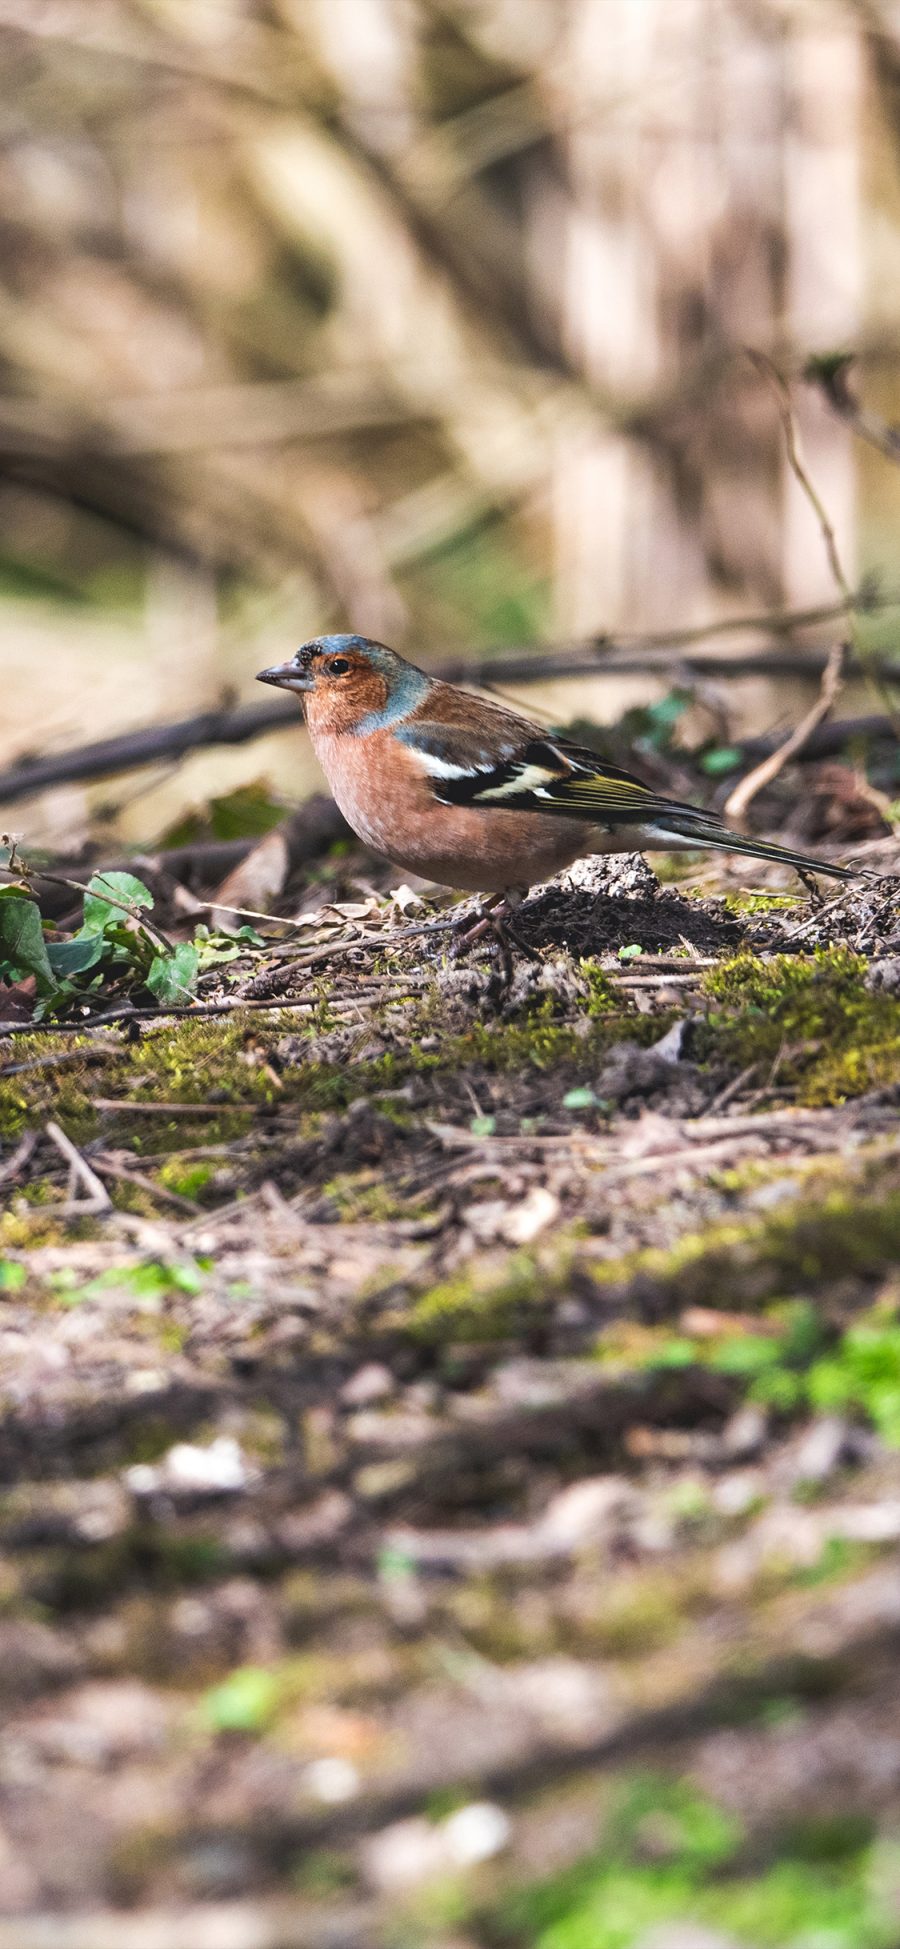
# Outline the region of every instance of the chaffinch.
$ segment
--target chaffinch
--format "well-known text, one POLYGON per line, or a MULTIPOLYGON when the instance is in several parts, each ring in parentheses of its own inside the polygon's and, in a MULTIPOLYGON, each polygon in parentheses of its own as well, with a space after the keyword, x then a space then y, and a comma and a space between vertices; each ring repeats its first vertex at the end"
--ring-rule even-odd
POLYGON ((843 879, 852 877, 848 869, 730 830, 713 814, 656 794, 636 777, 510 710, 427 675, 386 646, 357 635, 339 634, 310 639, 287 662, 259 672, 259 680, 301 694, 312 744, 335 800, 351 828, 371 849, 423 877, 454 888, 500 896, 511 904, 527 889, 588 853, 698 847, 720 848, 843 879))

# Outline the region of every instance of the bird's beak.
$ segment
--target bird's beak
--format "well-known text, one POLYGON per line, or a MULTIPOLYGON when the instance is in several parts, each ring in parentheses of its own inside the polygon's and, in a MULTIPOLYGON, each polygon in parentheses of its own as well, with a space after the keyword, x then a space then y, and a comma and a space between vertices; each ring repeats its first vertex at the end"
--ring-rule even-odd
POLYGON ((281 664, 265 669, 257 674, 257 680, 263 683, 297 692, 308 692, 314 690, 315 682, 313 677, 299 668, 292 659, 281 664))

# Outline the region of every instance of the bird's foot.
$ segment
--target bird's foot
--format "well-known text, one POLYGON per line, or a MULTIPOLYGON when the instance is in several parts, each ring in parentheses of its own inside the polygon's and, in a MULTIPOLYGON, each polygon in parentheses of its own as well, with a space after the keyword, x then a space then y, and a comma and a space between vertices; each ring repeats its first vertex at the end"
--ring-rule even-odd
POLYGON ((490 938, 497 944, 507 986, 512 980, 512 948, 534 961, 540 961, 540 956, 522 938, 514 926, 512 917, 515 908, 519 903, 519 896, 513 895, 495 895, 483 904, 481 913, 475 921, 461 929, 452 941, 451 953, 455 959, 470 951, 480 941, 490 938))

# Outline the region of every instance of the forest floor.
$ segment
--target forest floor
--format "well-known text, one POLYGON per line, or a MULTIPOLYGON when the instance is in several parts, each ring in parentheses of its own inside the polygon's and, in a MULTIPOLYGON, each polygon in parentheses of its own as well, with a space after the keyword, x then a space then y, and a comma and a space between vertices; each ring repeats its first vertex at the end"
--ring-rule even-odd
POLYGON ((511 983, 488 947, 454 960, 444 920, 418 902, 318 891, 309 922, 212 968, 197 1005, 179 1014, 138 1010, 0 1035, 0 1386, 0 1708, 0 1949, 298 1949, 302 1944, 577 1949, 828 1942, 828 1949, 887 1949, 900 1937, 900 1132, 900 922, 895 878, 862 883, 816 906, 790 892, 686 896, 631 859, 580 866, 528 900, 518 926, 537 958, 516 957, 511 983))

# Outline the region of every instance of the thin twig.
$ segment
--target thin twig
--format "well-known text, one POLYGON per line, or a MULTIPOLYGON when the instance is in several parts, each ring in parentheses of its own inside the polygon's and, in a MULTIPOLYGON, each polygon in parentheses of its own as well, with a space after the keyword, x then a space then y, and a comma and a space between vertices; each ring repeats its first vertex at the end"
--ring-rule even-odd
MULTIPOLYGON (((830 712, 842 687, 845 668, 851 645, 843 639, 831 649, 822 679, 819 696, 800 723, 780 747, 741 779, 729 796, 724 807, 725 816, 739 825, 744 821, 749 806, 760 790, 778 776, 787 762, 802 749, 811 735, 830 712)), ((788 463, 818 522, 831 572, 841 599, 841 606, 852 632, 854 598, 843 568, 832 522, 800 454, 795 415, 788 385, 768 355, 751 349, 748 356, 774 389, 782 426, 788 463)))
POLYGON ((106 1188, 76 1147, 56 1122, 51 1120, 45 1126, 45 1133, 59 1151, 69 1165, 72 1178, 84 1186, 89 1195, 83 1200, 72 1198, 56 1209, 59 1216, 85 1216, 98 1214, 112 1209, 112 1203, 106 1188))
POLYGON ((41 868, 30 867, 18 860, 15 868, 0 864, 0 873, 15 881, 23 879, 27 882, 36 878, 52 884, 62 886, 85 895, 89 894, 101 898, 105 903, 122 911, 167 954, 172 953, 172 943, 162 931, 144 917, 144 913, 135 901, 128 902, 104 890, 98 895, 97 890, 78 880, 41 868))
POLYGON ((768 354, 748 348, 748 357, 769 382, 775 392, 784 435, 788 463, 811 507, 820 528, 830 569, 841 598, 840 610, 851 611, 854 605, 854 598, 841 561, 833 526, 823 503, 801 457, 795 416, 788 384, 768 354))
POLYGON ((93 1162, 98 1172, 146 1191, 155 1199, 167 1203, 188 1216, 198 1215, 202 1209, 197 1202, 156 1183, 153 1179, 138 1171, 126 1166, 117 1158, 112 1157, 108 1152, 94 1153, 93 1162))
MULTIPOLYGON (((118 1022, 135 1023, 145 1021, 161 1024, 169 1019, 187 1018, 197 1020, 247 1011, 314 1010, 318 1003, 309 997, 279 996, 275 998, 256 998, 238 997, 233 1000, 194 1006, 166 1006, 138 1008, 127 1005, 75 1022, 41 1022, 41 1033, 79 1033, 118 1022)), ((450 932, 457 923, 448 918, 419 924, 381 936, 367 935, 314 950, 281 972, 285 977, 358 950, 369 949, 376 952, 404 941, 434 932, 450 932)), ((0 1021, 0 1034, 8 1036, 34 1032, 35 1024, 0 1021)))
POLYGON ((823 677, 819 695, 784 743, 741 779, 727 799, 724 809, 725 816, 739 826, 744 820, 748 807, 759 791, 777 777, 787 763, 803 749, 811 735, 831 710, 843 683, 849 645, 843 642, 833 645, 823 677))
POLYGON ((0 1167, 0 1183, 8 1183, 16 1178, 28 1162, 38 1142, 39 1134, 37 1130, 28 1130, 24 1134, 13 1153, 0 1167))

